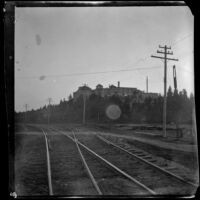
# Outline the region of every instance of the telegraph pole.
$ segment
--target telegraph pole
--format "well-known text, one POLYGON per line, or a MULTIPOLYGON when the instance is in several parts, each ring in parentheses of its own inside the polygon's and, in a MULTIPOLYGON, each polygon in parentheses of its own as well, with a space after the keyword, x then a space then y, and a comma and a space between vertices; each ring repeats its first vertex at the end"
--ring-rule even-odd
POLYGON ((86 105, 86 97, 84 93, 83 96, 83 124, 85 124, 85 119, 86 105))
POLYGON ((48 124, 49 126, 50 116, 50 107, 52 100, 52 98, 49 98, 47 99, 49 104, 48 107, 48 124))
POLYGON ((148 75, 146 78, 146 93, 148 93, 148 75))
POLYGON ((176 66, 174 64, 173 68, 173 72, 174 84, 174 91, 177 91, 177 81, 176 70, 176 66))
POLYGON ((177 60, 179 59, 169 58, 168 59, 167 55, 173 55, 173 52, 171 52, 167 50, 172 48, 170 47, 165 46, 167 45, 163 46, 160 46, 159 44, 159 48, 165 49, 164 50, 164 52, 162 51, 157 50, 157 54, 158 53, 164 54, 164 57, 155 56, 151 55, 151 57, 157 58, 164 59, 164 96, 163 113, 163 136, 166 137, 166 115, 167 99, 166 95, 167 85, 167 60, 179 61, 177 60))

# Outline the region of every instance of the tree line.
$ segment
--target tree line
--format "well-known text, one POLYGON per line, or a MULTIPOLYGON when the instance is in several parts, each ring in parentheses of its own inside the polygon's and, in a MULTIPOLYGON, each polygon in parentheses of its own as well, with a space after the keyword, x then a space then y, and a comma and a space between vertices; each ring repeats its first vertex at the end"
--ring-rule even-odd
MULTIPOLYGON (((157 98, 153 98, 149 97, 144 99, 144 101, 134 101, 134 96, 127 96, 123 98, 117 95, 101 97, 100 95, 92 94, 87 98, 86 103, 86 122, 103 123, 162 123, 163 109, 163 96, 159 95, 157 98), (108 105, 118 105, 121 110, 121 114, 119 118, 115 120, 110 119, 106 114, 106 110, 108 107, 108 105)), ((83 96, 80 96, 78 99, 74 100, 70 94, 68 100, 62 99, 58 105, 50 105, 42 107, 38 109, 25 112, 21 112, 15 113, 15 122, 40 123, 48 123, 48 116, 50 123, 82 123, 83 115, 83 96)), ((192 123, 192 113, 194 106, 194 97, 192 93, 188 97, 186 89, 178 92, 176 89, 174 92, 170 86, 167 93, 167 123, 192 123)))

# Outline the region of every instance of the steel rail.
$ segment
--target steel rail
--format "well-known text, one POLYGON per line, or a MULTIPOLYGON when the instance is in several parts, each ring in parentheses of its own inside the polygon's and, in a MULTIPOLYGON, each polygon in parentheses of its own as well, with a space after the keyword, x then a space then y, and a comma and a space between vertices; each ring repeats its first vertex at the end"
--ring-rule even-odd
MULTIPOLYGON (((116 171, 120 174, 122 175, 133 182, 149 192, 150 194, 155 195, 156 195, 156 192, 151 189, 140 182, 128 174, 117 167, 102 157, 86 146, 77 140, 77 143, 80 145, 93 155, 95 156, 105 163, 116 171)), ((75 142, 73 138, 70 136, 66 134, 59 130, 53 129, 56 131, 58 131, 75 142)))
POLYGON ((106 143, 111 145, 122 150, 123 151, 131 155, 144 162, 152 166, 165 173, 172 176, 173 177, 183 182, 193 186, 198 187, 198 185, 196 184, 185 180, 179 176, 164 169, 144 159, 125 149, 102 137, 102 136, 95 134, 97 137, 106 143))
POLYGON ((78 150, 79 153, 82 161, 86 170, 87 170, 87 172, 93 184, 93 185, 100 196, 101 195, 103 194, 100 189, 95 179, 90 170, 84 157, 79 147, 76 137, 74 132, 72 131, 74 137, 74 141, 78 150))
POLYGON ((47 136, 45 132, 44 132, 42 128, 43 135, 44 134, 46 146, 46 150, 47 162, 47 169, 48 181, 49 195, 53 195, 52 178, 51 180, 51 168, 50 161, 49 148, 47 136))

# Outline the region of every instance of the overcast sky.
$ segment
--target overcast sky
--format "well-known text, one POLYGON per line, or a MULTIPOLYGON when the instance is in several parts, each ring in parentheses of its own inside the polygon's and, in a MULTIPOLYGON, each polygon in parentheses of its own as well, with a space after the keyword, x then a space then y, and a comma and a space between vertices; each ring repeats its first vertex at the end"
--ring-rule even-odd
POLYGON ((185 88, 189 94, 194 92, 193 77, 193 27, 194 19, 192 14, 188 7, 96 7, 36 8, 22 8, 16 7, 15 13, 16 17, 15 30, 15 111, 25 111, 24 104, 29 104, 28 109, 36 109, 47 104, 47 98, 51 97, 55 105, 63 98, 68 99, 68 96, 78 89, 79 86, 86 84, 93 89, 99 83, 106 87, 110 84, 116 85, 119 80, 122 87, 135 87, 144 91, 146 90, 146 78, 148 75, 149 83, 149 92, 155 92, 163 94, 164 62, 160 59, 151 58, 151 55, 163 56, 156 53, 159 45, 163 45, 171 46, 174 55, 169 55, 170 58, 178 58, 179 62, 171 61, 168 62, 168 85, 173 86, 173 78, 172 67, 175 63, 177 70, 177 82, 179 91, 185 88), (107 73, 100 73, 84 75, 73 75, 71 74, 83 73, 104 72, 108 71, 107 73), (117 71, 121 72, 109 72, 109 71, 117 71))

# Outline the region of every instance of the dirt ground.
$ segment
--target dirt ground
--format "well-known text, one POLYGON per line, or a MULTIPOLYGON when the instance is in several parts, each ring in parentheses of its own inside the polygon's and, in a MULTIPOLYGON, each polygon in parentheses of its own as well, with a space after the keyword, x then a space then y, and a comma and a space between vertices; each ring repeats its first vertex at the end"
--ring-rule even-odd
POLYGON ((15 146, 16 144, 15 153, 14 171, 15 177, 15 190, 18 196, 44 195, 48 195, 48 185, 47 178, 46 161, 45 142, 43 136, 44 135, 39 135, 31 134, 31 132, 25 132, 27 133, 17 134, 15 136, 15 146), (39 185, 40 187, 37 186, 39 185))
MULTIPOLYGON (((43 134, 39 133, 41 130, 39 129, 41 125, 36 126, 16 126, 15 133, 15 181, 16 191, 18 195, 48 195, 48 182, 47 178, 46 155, 45 142, 43 134)), ((82 194, 84 189, 86 195, 89 194, 86 190, 90 191, 92 187, 85 187, 88 180, 87 174, 84 171, 80 158, 76 156, 77 152, 67 156, 66 152, 73 152, 73 147, 70 145, 66 145, 65 137, 58 136, 55 134, 49 134, 50 148, 51 146, 50 155, 55 158, 51 161, 54 166, 53 185, 57 187, 57 194, 66 194, 65 192, 72 194, 70 195, 82 194), (69 176, 75 174, 70 180, 66 176, 71 169, 73 173, 68 174, 69 176), (70 167, 74 163, 72 169, 70 167), (81 174, 77 176, 81 171, 81 174), (81 179, 77 177, 82 177, 81 179)), ((197 152, 182 151, 168 148, 163 148, 159 146, 133 139, 124 138, 127 143, 145 151, 153 155, 169 160, 173 161, 188 168, 194 175, 198 170, 197 152)), ((156 132, 153 134, 148 134, 148 132, 141 132, 117 129, 115 128, 105 129, 89 126, 75 125, 82 132, 90 133, 101 132, 105 134, 110 134, 118 136, 126 136, 130 137, 132 136, 155 142, 156 143, 166 142, 176 147, 183 145, 195 145, 195 142, 180 140, 176 140, 172 137, 164 138, 156 132)), ((67 130, 74 127, 74 125, 61 124, 63 125, 56 124, 51 126, 67 130)))

